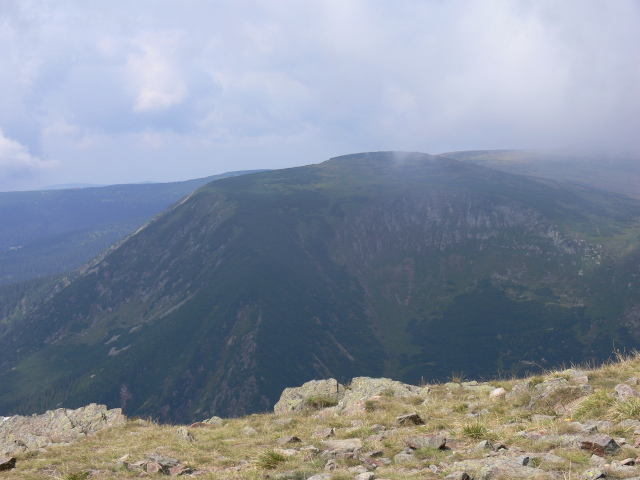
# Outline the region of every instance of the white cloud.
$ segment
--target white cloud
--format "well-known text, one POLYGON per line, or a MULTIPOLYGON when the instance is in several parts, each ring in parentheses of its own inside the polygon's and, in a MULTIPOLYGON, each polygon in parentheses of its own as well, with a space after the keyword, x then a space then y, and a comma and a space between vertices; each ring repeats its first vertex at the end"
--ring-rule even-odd
POLYGON ((16 141, 6 137, 0 128, 0 178, 4 179, 17 176, 21 176, 31 174, 54 167, 58 162, 53 161, 44 161, 30 153, 28 148, 16 141))
POLYGON ((188 89, 182 79, 177 65, 172 64, 172 58, 176 53, 177 36, 171 32, 159 32, 153 35, 145 35, 137 39, 133 43, 140 51, 129 55, 127 66, 132 76, 133 82, 137 91, 133 111, 138 112, 153 112, 165 109, 181 103, 188 96, 188 89))

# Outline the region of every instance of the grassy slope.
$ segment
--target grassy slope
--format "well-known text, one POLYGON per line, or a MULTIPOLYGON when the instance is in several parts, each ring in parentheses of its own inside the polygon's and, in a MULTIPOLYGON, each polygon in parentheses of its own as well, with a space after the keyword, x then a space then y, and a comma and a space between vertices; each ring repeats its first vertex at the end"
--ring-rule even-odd
MULTIPOLYGON (((83 478, 88 475, 93 479, 131 478, 140 476, 140 469, 127 470, 117 466, 117 460, 126 455, 125 461, 129 463, 144 459, 146 454, 155 453, 176 458, 199 472, 199 478, 218 480, 272 478, 303 479, 324 471, 327 459, 319 455, 298 453, 288 457, 278 453, 281 448, 299 450, 303 447, 314 446, 320 451, 326 448, 323 440, 313 436, 314 432, 330 427, 335 428, 336 439, 359 438, 363 443, 363 452, 381 449, 380 457, 391 458, 406 448, 405 438, 417 435, 436 434, 446 437, 449 450, 418 449, 408 463, 394 462, 375 471, 376 478, 421 480, 427 478, 437 479, 462 468, 454 466, 455 462, 478 459, 487 464, 498 459, 514 459, 521 455, 530 456, 538 478, 585 478, 585 472, 593 467, 590 453, 565 444, 562 435, 577 435, 585 422, 607 420, 613 423, 598 430, 627 442, 617 454, 606 457, 603 469, 612 478, 637 477, 640 469, 635 467, 618 468, 614 462, 627 458, 636 458, 640 451, 633 447, 634 424, 620 425, 623 420, 637 420, 640 410, 639 399, 621 400, 616 398, 614 386, 640 374, 640 357, 633 355, 608 363, 600 368, 581 370, 592 390, 585 395, 577 397, 571 388, 560 390, 547 402, 539 402, 533 407, 528 406, 536 385, 559 378, 568 379, 570 385, 585 384, 584 377, 576 376, 575 370, 557 370, 519 380, 497 380, 482 385, 476 382, 432 384, 426 397, 396 398, 392 395, 383 395, 367 400, 365 413, 316 416, 317 411, 312 408, 291 416, 290 420, 267 413, 225 420, 223 425, 188 429, 195 438, 195 443, 186 442, 175 433, 176 427, 132 418, 127 424, 69 444, 51 445, 42 452, 18 455, 17 469, 3 474, 7 478, 42 479, 53 477, 66 479, 83 478), (396 416, 417 411, 426 421, 426 425, 397 427, 396 416), (489 393, 499 386, 510 392, 518 387, 520 393, 513 398, 490 400, 489 393), (481 439, 503 444, 508 448, 497 453, 475 447, 481 439), (293 434, 303 441, 299 444, 279 446, 276 439, 293 434), (390 432, 382 439, 370 436, 376 431, 375 425, 390 432), (481 411, 486 412, 475 420, 468 415, 481 411), (547 419, 536 420, 535 414, 552 415, 547 419), (430 471, 430 464, 439 467, 437 474, 430 471), (539 435, 527 438, 523 433, 539 435)), ((335 461, 335 468, 329 472, 333 480, 353 479, 356 474, 351 468, 360 465, 358 458, 345 458, 335 461)), ((467 467, 467 471, 473 475, 473 468, 467 467)))

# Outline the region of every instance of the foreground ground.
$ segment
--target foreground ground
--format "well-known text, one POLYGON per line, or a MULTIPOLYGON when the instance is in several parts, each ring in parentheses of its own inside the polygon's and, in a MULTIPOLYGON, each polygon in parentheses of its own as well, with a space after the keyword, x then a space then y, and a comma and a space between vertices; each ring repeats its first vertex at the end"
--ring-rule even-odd
POLYGON ((11 455, 17 459, 15 468, 0 472, 1 478, 50 479, 114 479, 166 474, 193 476, 205 479, 385 479, 471 478, 482 479, 535 478, 640 478, 640 464, 635 464, 640 452, 640 394, 637 389, 640 372, 640 355, 631 355, 596 369, 573 368, 524 379, 481 382, 454 380, 446 384, 412 387, 389 381, 366 379, 342 394, 339 403, 329 395, 308 395, 309 389, 288 392, 303 402, 279 408, 280 414, 266 413, 235 419, 215 419, 189 426, 160 425, 148 419, 128 419, 124 424, 69 443, 57 443, 11 455))

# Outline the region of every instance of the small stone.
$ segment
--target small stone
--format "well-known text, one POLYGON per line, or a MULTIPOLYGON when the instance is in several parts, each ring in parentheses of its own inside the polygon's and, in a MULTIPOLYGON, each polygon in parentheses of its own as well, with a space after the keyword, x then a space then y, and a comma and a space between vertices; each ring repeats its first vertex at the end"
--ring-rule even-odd
POLYGON ((436 465, 432 464, 427 467, 435 474, 439 473, 439 469, 436 465))
POLYGON ((324 470, 328 471, 332 471, 338 468, 338 466, 335 460, 333 459, 329 459, 325 465, 324 470))
POLYGON ((325 438, 331 437, 335 435, 335 431, 334 428, 327 428, 317 431, 312 434, 312 437, 316 437, 325 438))
POLYGON ((420 415, 414 412, 409 414, 402 415, 397 417, 396 420, 399 425, 407 425, 411 424, 416 425, 424 425, 425 421, 420 417, 420 415))
POLYGON ((639 392, 631 386, 627 384, 619 384, 615 386, 615 390, 619 398, 623 399, 630 398, 636 398, 640 397, 640 392, 639 392))
POLYGON ((194 443, 196 440, 188 431, 186 427, 177 427, 174 432, 180 439, 189 443, 194 443))
POLYGON ((493 448, 493 446, 491 442, 487 440, 483 440, 476 445, 475 449, 482 450, 492 450, 493 448))
POLYGON ((169 468, 168 473, 171 476, 178 476, 185 475, 193 473, 193 469, 190 468, 184 465, 179 465, 169 468))
POLYGON ((516 460, 519 465, 526 466, 530 463, 530 457, 526 455, 522 455, 518 457, 517 458, 516 460))
POLYGON ((627 383, 629 385, 638 385, 639 383, 639 381, 637 377, 631 377, 624 383, 627 383))
POLYGON ((214 416, 209 419, 202 422, 210 425, 219 426, 223 425, 223 419, 217 416, 214 416))
POLYGON ((355 480, 372 480, 375 478, 375 474, 371 472, 365 472, 358 474, 355 478, 355 480))
POLYGON ((330 480, 332 475, 330 474, 322 473, 311 476, 306 480, 330 480))
POLYGON ((130 458, 130 454, 125 454, 125 455, 119 458, 116 463, 116 467, 119 468, 127 468, 128 466, 127 460, 130 458))
POLYGON ((149 474, 153 474, 164 471, 163 470, 162 466, 160 463, 156 462, 148 462, 146 466, 146 472, 149 474))
POLYGON ((472 476, 471 478, 468 473, 463 471, 457 471, 450 474, 445 477, 445 480, 472 480, 472 476))
POLYGON ((314 456, 320 454, 320 450, 314 446, 313 445, 305 447, 301 448, 300 447, 300 452, 305 453, 305 454, 314 456))
POLYGON ((250 436, 254 435, 258 433, 254 428, 250 427, 245 427, 242 431, 242 435, 246 436, 250 436))
POLYGON ((283 449, 278 448, 274 449, 275 452, 280 454, 285 457, 290 457, 295 456, 300 454, 301 453, 297 450, 293 449, 283 449))
POLYGON ((336 456, 342 454, 354 454, 355 452, 359 452, 362 448, 362 440, 359 438, 352 438, 348 439, 334 440, 329 440, 326 442, 327 446, 327 450, 322 455, 336 456))
POLYGON ((600 456, 610 455, 615 453, 620 450, 620 447, 613 438, 605 434, 597 434, 583 439, 580 443, 580 448, 587 450, 600 456))
POLYGON ((605 472, 601 470, 596 468, 597 469, 590 469, 585 471, 584 474, 584 478, 590 480, 604 478, 606 478, 606 474, 605 472))
POLYGON ((14 469, 16 465, 16 458, 14 457, 7 457, 3 458, 0 458, 0 471, 6 471, 14 469))
POLYGON ((126 461, 125 463, 127 470, 131 471, 144 469, 149 462, 148 460, 141 460, 130 464, 126 464, 126 461))
POLYGON ((374 470, 385 465, 385 463, 375 458, 365 456, 365 457, 360 458, 364 466, 369 470, 374 470))
POLYGON ((366 458, 367 457, 374 458, 378 458, 382 456, 384 452, 382 449, 379 449, 371 451, 365 453, 366 458))
POLYGON ((500 399, 505 397, 506 393, 507 393, 505 389, 501 387, 495 389, 489 394, 489 398, 492 399, 500 399))
POLYGON ((194 422, 196 423, 192 423, 188 428, 206 428, 211 426, 212 425, 204 422, 194 422))
POLYGON ((590 458, 589 463, 592 465, 597 466, 601 466, 607 463, 607 460, 604 458, 595 454, 593 454, 590 458))
POLYGON ((635 466, 636 462, 636 460, 632 458, 629 458, 625 459, 620 462, 622 466, 635 466))
POLYGON ((164 467, 170 468, 179 464, 180 462, 178 459, 170 457, 163 456, 158 454, 147 454, 146 456, 149 462, 154 462, 159 464, 164 467))
POLYGON ((410 437, 405 440, 406 443, 411 449, 416 450, 421 448, 442 449, 446 446, 446 438, 436 435, 421 435, 419 436, 410 437))
POLYGON ((410 454, 404 453, 399 453, 394 456, 394 459, 395 463, 405 463, 410 462, 414 460, 414 456, 410 454))
POLYGON ((301 443, 301 439, 296 436, 284 436, 286 437, 281 437, 276 440, 276 443, 280 445, 291 444, 297 443, 301 443))

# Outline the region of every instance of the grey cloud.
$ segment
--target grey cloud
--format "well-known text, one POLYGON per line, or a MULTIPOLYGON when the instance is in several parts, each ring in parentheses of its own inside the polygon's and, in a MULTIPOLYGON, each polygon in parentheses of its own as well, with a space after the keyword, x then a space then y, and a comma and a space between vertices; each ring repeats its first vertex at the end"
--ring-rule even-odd
POLYGON ((0 14, 0 90, 0 128, 40 159, 60 158, 60 167, 47 183, 67 183, 74 174, 77 181, 96 182, 97 171, 120 172, 119 182, 146 179, 182 179, 186 175, 202 176, 225 171, 232 155, 234 168, 280 167, 319 161, 326 156, 365 150, 418 150, 433 153, 462 149, 558 147, 586 142, 639 150, 640 104, 640 6, 631 0, 507 1, 416 1, 382 2, 329 0, 316 2, 204 1, 79 2, 69 0, 56 3, 2 2, 0 14), (170 158, 180 158, 180 168, 170 158))

